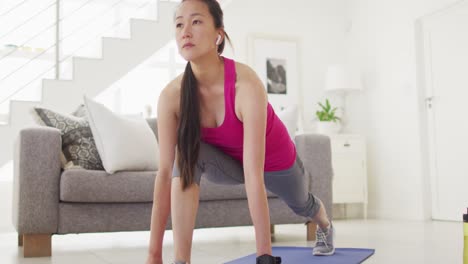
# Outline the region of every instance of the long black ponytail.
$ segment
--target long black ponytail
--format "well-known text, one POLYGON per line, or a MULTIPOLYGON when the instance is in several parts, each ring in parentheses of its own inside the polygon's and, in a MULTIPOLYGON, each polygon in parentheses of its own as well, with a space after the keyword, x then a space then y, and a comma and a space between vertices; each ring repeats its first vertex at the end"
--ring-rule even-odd
MULTIPOLYGON (((178 127, 177 144, 177 164, 181 174, 182 186, 184 190, 194 183, 194 168, 198 160, 200 145, 201 130, 200 117, 200 107, 197 81, 192 69, 189 61, 186 66, 182 81, 180 104, 180 114, 178 127)), ((224 29, 223 16, 223 12, 218 2, 214 0, 199 0, 207 5, 209 11, 213 18, 216 29, 224 29)), ((225 37, 222 42, 218 45, 218 55, 223 52, 225 45, 225 39, 231 40, 225 31, 224 33, 225 37)))

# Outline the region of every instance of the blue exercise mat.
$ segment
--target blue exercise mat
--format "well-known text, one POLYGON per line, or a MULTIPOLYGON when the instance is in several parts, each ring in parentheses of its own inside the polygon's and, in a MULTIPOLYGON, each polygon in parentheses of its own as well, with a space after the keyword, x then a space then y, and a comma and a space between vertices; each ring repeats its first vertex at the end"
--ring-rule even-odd
MULTIPOLYGON (((272 250, 274 256, 281 256, 283 264, 305 264, 309 263, 314 264, 356 264, 361 263, 375 253, 375 249, 348 248, 337 248, 334 255, 330 256, 316 256, 312 255, 312 247, 273 247, 272 250)), ((256 258, 256 254, 252 254, 232 261, 227 262, 224 264, 255 264, 256 258)))

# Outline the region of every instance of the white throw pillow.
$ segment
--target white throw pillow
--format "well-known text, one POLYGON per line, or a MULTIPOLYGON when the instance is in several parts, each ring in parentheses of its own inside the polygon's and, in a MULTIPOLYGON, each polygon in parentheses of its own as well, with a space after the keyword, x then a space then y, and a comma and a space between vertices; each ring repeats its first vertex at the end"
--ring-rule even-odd
POLYGON ((296 105, 292 105, 287 107, 277 113, 277 115, 284 124, 286 127, 291 138, 294 142, 294 140, 298 126, 298 109, 296 105))
POLYGON ((136 171, 151 170, 153 171, 158 169, 159 156, 158 151, 158 143, 154 134, 147 122, 143 117, 136 117, 130 118, 114 113, 103 105, 94 101, 86 96, 84 96, 84 100, 87 112, 89 123, 96 145, 98 151, 102 161, 105 171, 112 174, 118 171, 127 171, 132 170, 136 171))

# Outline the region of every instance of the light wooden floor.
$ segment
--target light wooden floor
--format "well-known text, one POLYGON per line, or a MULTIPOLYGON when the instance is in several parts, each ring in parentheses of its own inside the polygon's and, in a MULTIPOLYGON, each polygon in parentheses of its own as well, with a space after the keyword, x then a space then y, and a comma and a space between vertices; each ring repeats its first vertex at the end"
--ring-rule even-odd
MULTIPOLYGON (((397 263, 422 263, 427 264, 454 263, 462 263, 463 231, 461 222, 440 222, 436 221, 420 222, 387 221, 377 220, 340 220, 334 222, 337 234, 336 241, 336 247, 364 247, 377 249, 375 255, 364 263, 392 264, 397 263)), ((0 233, 0 263, 5 264, 21 263, 40 264, 46 263, 61 264, 91 264, 144 263, 148 244, 149 232, 133 232, 100 234, 58 235, 52 237, 52 257, 46 258, 23 259, 22 254, 22 248, 17 247, 17 233, 0 233)), ((255 244, 252 227, 236 227, 234 228, 200 229, 195 231, 192 263, 197 264, 218 264, 245 255, 253 253, 255 249, 255 244)), ((276 227, 276 239, 274 245, 281 246, 311 246, 314 244, 305 242, 305 225, 281 225, 276 227)), ((165 263, 170 264, 173 249, 172 245, 172 233, 168 231, 165 238, 165 263)))

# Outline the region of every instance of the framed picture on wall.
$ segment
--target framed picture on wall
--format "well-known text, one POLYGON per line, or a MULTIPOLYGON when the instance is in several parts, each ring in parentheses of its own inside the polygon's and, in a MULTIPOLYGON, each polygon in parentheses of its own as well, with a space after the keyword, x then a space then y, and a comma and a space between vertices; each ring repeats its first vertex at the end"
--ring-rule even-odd
POLYGON ((277 37, 253 35, 249 37, 249 64, 256 72, 259 77, 262 81, 267 91, 270 103, 276 108, 281 108, 293 104, 297 104, 299 99, 299 90, 298 55, 298 41, 292 38, 277 37))
POLYGON ((283 58, 275 58, 274 56, 266 58, 266 87, 268 94, 287 94, 287 85, 286 70, 288 65, 287 63, 287 59, 283 58))

